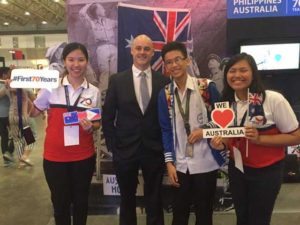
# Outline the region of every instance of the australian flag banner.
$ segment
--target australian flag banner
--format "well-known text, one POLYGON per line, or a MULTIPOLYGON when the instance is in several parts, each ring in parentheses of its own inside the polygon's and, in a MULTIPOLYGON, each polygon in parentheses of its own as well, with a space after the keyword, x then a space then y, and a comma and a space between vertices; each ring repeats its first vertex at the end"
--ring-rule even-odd
POLYGON ((189 52, 192 50, 191 26, 191 13, 190 9, 153 8, 151 7, 138 6, 129 4, 119 3, 118 8, 118 71, 122 71, 131 68, 132 62, 132 58, 130 52, 131 43, 135 37, 141 34, 145 34, 151 38, 154 44, 155 54, 152 60, 152 68, 157 71, 162 69, 163 63, 161 56, 161 49, 167 42, 178 41, 185 43, 189 52))

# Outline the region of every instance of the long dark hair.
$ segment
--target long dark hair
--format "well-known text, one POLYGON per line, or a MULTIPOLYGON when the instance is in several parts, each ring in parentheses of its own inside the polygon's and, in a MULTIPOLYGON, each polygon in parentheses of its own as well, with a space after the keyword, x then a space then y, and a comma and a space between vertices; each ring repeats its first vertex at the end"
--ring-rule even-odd
POLYGON ((251 55, 244 53, 239 53, 241 54, 237 54, 230 58, 226 65, 224 72, 224 88, 222 94, 222 100, 224 101, 228 101, 231 103, 235 101, 234 95, 235 91, 230 87, 227 81, 227 74, 230 68, 237 63, 243 60, 247 61, 251 69, 252 73, 252 81, 249 87, 249 92, 254 93, 258 93, 263 95, 263 102, 265 98, 265 89, 258 71, 257 65, 254 59, 251 55))

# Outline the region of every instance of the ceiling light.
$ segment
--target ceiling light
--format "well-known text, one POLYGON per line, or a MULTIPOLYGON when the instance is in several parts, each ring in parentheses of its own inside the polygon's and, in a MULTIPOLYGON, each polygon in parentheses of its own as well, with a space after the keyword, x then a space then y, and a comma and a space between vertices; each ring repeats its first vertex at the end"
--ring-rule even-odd
POLYGON ((7 0, 1 0, 1 4, 8 4, 7 0))
POLYGON ((52 0, 55 2, 59 2, 61 0, 52 0))
POLYGON ((47 21, 43 21, 40 23, 44 24, 47 24, 47 21))
POLYGON ((9 22, 4 22, 3 25, 8 26, 9 24, 9 22))
POLYGON ((29 15, 31 14, 29 13, 31 12, 25 11, 24 15, 30 16, 29 15))

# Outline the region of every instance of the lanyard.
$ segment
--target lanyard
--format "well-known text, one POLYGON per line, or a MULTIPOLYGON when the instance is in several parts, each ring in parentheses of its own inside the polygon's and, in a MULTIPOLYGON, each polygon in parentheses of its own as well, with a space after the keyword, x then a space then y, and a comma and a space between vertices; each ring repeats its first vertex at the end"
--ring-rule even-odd
POLYGON ((76 106, 77 106, 78 103, 81 96, 83 92, 83 88, 84 89, 82 86, 81 91, 73 106, 70 105, 70 100, 68 88, 65 84, 64 88, 65 92, 65 95, 67 107, 68 112, 74 111, 76 106))
POLYGON ((187 97, 185 107, 185 113, 183 110, 180 98, 179 99, 178 89, 175 90, 175 95, 179 110, 183 120, 185 129, 186 131, 187 136, 189 136, 191 132, 189 121, 189 106, 191 91, 190 89, 187 89, 187 97))
MULTIPOLYGON (((235 102, 233 102, 233 107, 235 115, 234 122, 234 126, 238 126, 237 121, 237 114, 238 116, 237 109, 237 103, 235 102)), ((239 126, 240 127, 244 126, 245 120, 246 120, 247 112, 248 109, 247 109, 244 114, 242 118, 241 122, 239 126)))

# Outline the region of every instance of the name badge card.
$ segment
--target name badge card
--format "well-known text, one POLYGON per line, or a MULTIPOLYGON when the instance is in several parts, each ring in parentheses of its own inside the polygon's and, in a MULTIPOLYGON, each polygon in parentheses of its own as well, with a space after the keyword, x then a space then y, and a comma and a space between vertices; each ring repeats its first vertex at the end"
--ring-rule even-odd
POLYGON ((79 145, 79 126, 77 125, 74 125, 70 126, 64 126, 64 145, 66 146, 70 146, 79 145))
POLYGON ((214 136, 229 137, 244 137, 245 135, 245 128, 243 127, 233 127, 229 128, 227 127, 231 124, 235 117, 235 115, 233 111, 229 106, 229 102, 217 102, 219 103, 215 103, 215 109, 212 111, 211 116, 213 122, 221 128, 203 129, 203 138, 213 138, 214 136))

